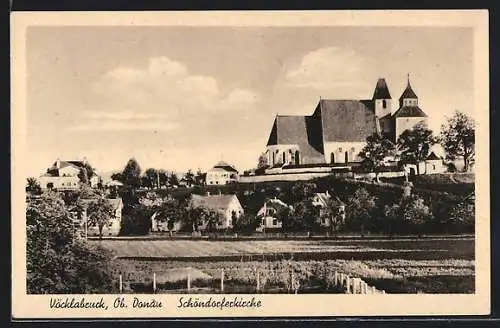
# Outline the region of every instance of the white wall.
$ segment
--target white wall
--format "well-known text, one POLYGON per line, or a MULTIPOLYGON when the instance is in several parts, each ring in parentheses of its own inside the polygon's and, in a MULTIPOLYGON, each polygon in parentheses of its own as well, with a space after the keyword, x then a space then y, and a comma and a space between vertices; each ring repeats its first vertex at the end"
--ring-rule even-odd
POLYGON ((39 182, 42 189, 48 189, 47 185, 52 182, 54 190, 55 189, 77 189, 80 187, 79 184, 79 178, 76 176, 57 177, 47 176, 42 176, 39 178, 39 182))
POLYGON ((386 103, 386 108, 383 108, 383 99, 376 99, 375 104, 375 115, 380 118, 390 113, 391 113, 391 100, 389 99, 385 99, 386 103))
POLYGON ((296 150, 299 150, 299 146, 295 144, 281 144, 279 145, 273 145, 267 146, 266 154, 269 166, 273 166, 279 163, 283 163, 283 153, 285 153, 285 163, 294 163, 294 154, 296 150), (272 156, 274 152, 274 157, 272 156))
POLYGON ((326 163, 331 163, 331 153, 333 152, 335 156, 335 163, 345 163, 345 152, 348 151, 348 162, 360 162, 361 158, 358 155, 359 153, 366 144, 366 142, 329 142, 324 144, 324 149, 325 159, 326 163))

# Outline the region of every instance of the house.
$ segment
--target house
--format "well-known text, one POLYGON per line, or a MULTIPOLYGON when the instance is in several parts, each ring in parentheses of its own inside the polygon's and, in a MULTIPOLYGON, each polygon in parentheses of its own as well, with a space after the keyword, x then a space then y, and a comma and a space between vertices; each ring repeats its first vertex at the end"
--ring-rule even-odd
POLYGON ((224 185, 230 183, 238 182, 239 178, 238 170, 231 165, 223 161, 220 161, 206 173, 206 185, 224 185))
POLYGON ((366 143, 366 137, 378 132, 394 143, 402 132, 419 124, 427 125, 428 117, 419 106, 417 96, 410 84, 409 77, 406 88, 400 96, 398 109, 392 114, 392 100, 385 78, 381 78, 377 81, 372 99, 358 100, 346 100, 320 99, 312 115, 304 116, 277 115, 271 129, 266 148, 267 163, 272 167, 289 165, 298 167, 315 165, 320 166, 325 164, 337 167, 349 167, 359 164, 362 160, 358 155, 366 143))
MULTIPOLYGON (((108 224, 104 226, 103 231, 103 236, 116 236, 120 233, 122 214, 123 206, 123 202, 121 198, 117 198, 115 199, 108 199, 106 200, 112 204, 114 211, 114 215, 108 224)), ((85 199, 82 201, 83 205, 83 211, 81 216, 83 224, 83 229, 86 230, 86 236, 99 236, 99 230, 98 226, 90 225, 90 224, 85 227, 85 223, 87 219, 87 208, 89 204, 96 201, 96 199, 85 199)))
POLYGON ((319 208, 319 224, 324 227, 330 227, 333 220, 335 224, 336 223, 345 222, 345 204, 337 197, 332 197, 328 191, 322 193, 315 193, 312 198, 312 202, 313 206, 319 208), (328 219, 326 216, 329 205, 335 208, 333 215, 332 220, 328 219))
POLYGON ((277 216, 279 209, 286 207, 290 207, 285 203, 276 197, 265 201, 262 207, 257 213, 257 217, 260 221, 260 223, 256 230, 256 231, 263 232, 267 230, 273 230, 282 228, 282 223, 277 216))
MULTIPOLYGON (((39 180, 42 190, 52 189, 57 190, 75 190, 80 188, 80 179, 79 175, 82 169, 88 167, 87 160, 79 161, 72 160, 70 161, 64 161, 57 159, 51 167, 47 169, 47 172, 39 177, 39 180)), ((89 183, 92 188, 97 188, 100 181, 100 177, 94 169, 92 169, 91 173, 88 177, 89 183)))
POLYGON ((443 159, 437 156, 435 152, 431 152, 428 156, 425 161, 418 163, 418 170, 416 164, 409 164, 405 165, 405 169, 406 173, 410 175, 414 175, 418 173, 421 174, 428 174, 443 173, 447 171, 447 167, 444 164, 443 159))
MULTIPOLYGON (((199 207, 214 211, 217 211, 222 214, 222 222, 217 225, 217 229, 227 229, 233 227, 233 216, 239 218, 244 212, 243 208, 239 200, 236 195, 224 195, 226 194, 212 195, 209 194, 205 195, 199 195, 193 194, 190 202, 190 206, 194 208, 199 208, 199 207)), ((201 230, 205 230, 206 226, 201 228, 201 230)))

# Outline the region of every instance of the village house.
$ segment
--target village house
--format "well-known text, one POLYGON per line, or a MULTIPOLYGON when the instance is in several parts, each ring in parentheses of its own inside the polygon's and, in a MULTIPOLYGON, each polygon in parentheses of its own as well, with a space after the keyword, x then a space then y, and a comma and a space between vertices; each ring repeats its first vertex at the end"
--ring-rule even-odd
POLYGON ((238 170, 231 165, 223 161, 219 161, 214 167, 207 171, 206 178, 206 185, 224 185, 230 183, 238 182, 239 178, 238 170))
POLYGON ((305 166, 309 169, 315 166, 349 167, 359 164, 362 160, 358 155, 366 143, 366 138, 377 131, 394 143, 402 132, 419 124, 427 125, 428 117, 419 106, 417 96, 410 84, 409 77, 406 88, 400 96, 398 109, 392 112, 392 99, 385 78, 381 78, 377 81, 372 99, 360 100, 344 100, 320 99, 312 115, 304 116, 276 115, 268 140, 266 150, 267 162, 270 167, 285 166, 298 167, 305 166))
POLYGON ((338 197, 334 197, 327 191, 323 193, 315 193, 312 198, 312 202, 313 206, 319 208, 319 215, 318 219, 319 223, 322 227, 330 227, 332 223, 337 224, 345 221, 345 204, 338 197), (329 218, 326 215, 330 213, 328 208, 331 206, 333 207, 333 217, 329 218))
MULTIPOLYGON (((79 161, 64 161, 57 159, 55 163, 47 170, 47 172, 39 177, 40 187, 44 190, 50 189, 59 190, 76 190, 80 188, 80 181, 79 175, 81 170, 85 168, 87 164, 87 160, 79 161)), ((100 181, 100 177, 94 169, 88 178, 91 188, 97 188, 100 181)))
MULTIPOLYGON (((243 208, 239 200, 236 195, 228 195, 224 194, 212 195, 209 194, 205 195, 199 195, 193 194, 190 202, 191 202, 190 206, 194 208, 198 208, 199 207, 218 212, 222 214, 222 222, 218 224, 216 228, 221 230, 228 229, 233 227, 233 218, 239 218, 244 212, 243 208)), ((206 225, 200 228, 202 230, 206 229, 206 225)))
POLYGON ((259 232, 264 232, 267 230, 274 230, 282 228, 282 223, 277 216, 280 209, 286 207, 290 207, 285 203, 276 197, 265 201, 263 205, 257 213, 257 217, 260 221, 259 225, 255 230, 259 232))
MULTIPOLYGON (((102 236, 117 236, 120 232, 122 216, 123 202, 121 198, 117 198, 115 199, 108 199, 106 200, 112 204, 114 210, 114 214, 109 223, 103 227, 102 236)), ((99 229, 97 225, 85 224, 87 221, 87 208, 89 204, 96 201, 95 199, 82 199, 83 206, 83 210, 81 214, 82 229, 85 231, 87 236, 99 236, 99 229)))
POLYGON ((438 157, 434 152, 431 152, 424 162, 423 161, 417 164, 405 164, 405 171, 410 175, 414 175, 418 173, 421 174, 430 174, 443 173, 447 171, 447 167, 444 164, 443 158, 438 157), (418 164, 418 169, 416 168, 418 164))

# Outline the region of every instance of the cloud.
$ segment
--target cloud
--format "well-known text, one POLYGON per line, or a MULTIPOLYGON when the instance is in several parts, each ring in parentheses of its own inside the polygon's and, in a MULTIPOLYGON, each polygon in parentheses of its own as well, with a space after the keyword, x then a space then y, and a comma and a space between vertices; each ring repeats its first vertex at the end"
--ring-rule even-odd
POLYGON ((328 47, 315 50, 304 55, 298 66, 286 72, 285 77, 285 82, 288 87, 299 88, 309 88, 321 90, 336 88, 352 88, 358 86, 363 77, 365 62, 364 58, 359 55, 354 51, 332 47, 328 47))

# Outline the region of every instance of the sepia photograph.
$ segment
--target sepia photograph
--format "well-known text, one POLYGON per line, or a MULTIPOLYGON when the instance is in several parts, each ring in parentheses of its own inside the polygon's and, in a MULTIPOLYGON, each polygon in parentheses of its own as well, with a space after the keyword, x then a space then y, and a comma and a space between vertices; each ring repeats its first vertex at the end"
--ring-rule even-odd
MULTIPOLYGON (((480 127, 488 134, 488 76, 477 75, 487 64, 487 48, 478 48, 477 25, 487 14, 474 16, 455 12, 459 24, 441 24, 430 14, 428 24, 404 24, 405 16, 369 16, 380 24, 357 24, 364 16, 341 16, 350 24, 322 24, 328 16, 319 16, 319 24, 302 23, 298 12, 294 24, 272 24, 281 18, 252 22, 245 14, 224 24, 204 12, 195 17, 208 18, 206 24, 170 17, 170 24, 129 23, 125 17, 120 24, 82 24, 81 15, 61 25, 47 18, 43 24, 25 24, 22 64, 22 99, 13 122, 14 154, 12 163, 19 189, 20 216, 12 218, 20 237, 13 258, 23 272, 22 297, 51 295, 44 306, 50 310, 91 308, 158 309, 168 304, 172 309, 223 307, 260 308, 268 295, 308 300, 312 296, 375 297, 378 303, 393 295, 475 295, 481 283, 489 284, 489 257, 478 266, 478 249, 489 251, 488 181, 478 184, 478 175, 488 174, 488 140, 475 140, 480 127), (478 212, 476 192, 487 202, 478 212), (122 295, 106 304, 100 296, 122 295)), ((314 21, 315 13, 304 17, 304 22, 314 21)))

